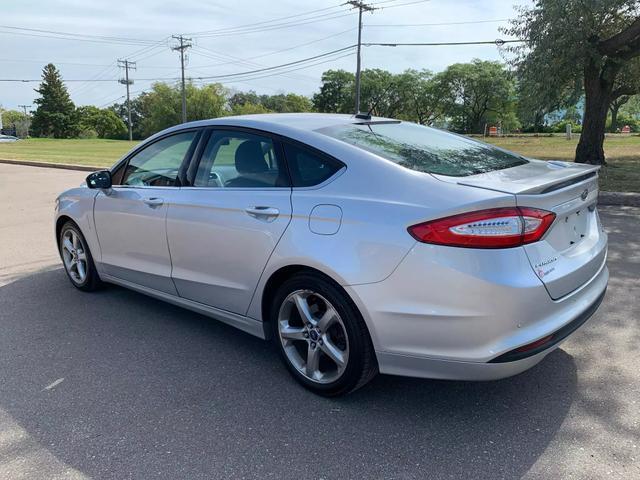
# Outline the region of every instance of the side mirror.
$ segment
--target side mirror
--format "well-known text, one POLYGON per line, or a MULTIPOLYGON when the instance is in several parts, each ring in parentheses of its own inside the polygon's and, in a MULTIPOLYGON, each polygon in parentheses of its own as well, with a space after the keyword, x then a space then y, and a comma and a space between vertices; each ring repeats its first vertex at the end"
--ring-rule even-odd
POLYGON ((112 186, 112 180, 110 171, 106 170, 101 171, 93 172, 86 177, 86 181, 88 188, 95 189, 110 189, 112 186))

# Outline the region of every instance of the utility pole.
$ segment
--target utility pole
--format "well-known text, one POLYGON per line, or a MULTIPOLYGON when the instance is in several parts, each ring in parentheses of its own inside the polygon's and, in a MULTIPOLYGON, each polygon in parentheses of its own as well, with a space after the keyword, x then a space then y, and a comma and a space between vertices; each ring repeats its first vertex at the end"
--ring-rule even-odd
POLYGON ((183 35, 175 36, 174 34, 173 38, 179 41, 179 45, 172 47, 172 50, 180 52, 181 66, 181 85, 182 107, 182 122, 187 123, 186 97, 185 82, 185 51, 193 45, 190 42, 193 40, 190 38, 184 38, 183 35))
POLYGON ((365 3, 364 0, 348 0, 346 4, 350 5, 354 8, 358 8, 358 31, 357 54, 357 61, 355 93, 355 114, 360 113, 360 95, 361 73, 361 48, 362 22, 362 16, 363 12, 373 12, 376 8, 365 3))
MULTIPOLYGON (((23 126, 25 130, 26 137, 29 137, 30 121, 27 109, 33 106, 31 105, 27 105, 21 104, 23 105, 18 105, 18 107, 23 109, 25 117, 23 126)), ((14 126, 16 130, 15 134, 18 136, 17 126, 15 123, 14 126)))
POLYGON ((118 66, 124 68, 125 74, 125 78, 119 80, 119 83, 126 85, 126 102, 128 122, 128 127, 129 141, 132 141, 132 118, 131 114, 130 91, 130 86, 135 82, 129 78, 129 70, 136 70, 136 62, 131 62, 126 59, 124 60, 118 60, 118 66))

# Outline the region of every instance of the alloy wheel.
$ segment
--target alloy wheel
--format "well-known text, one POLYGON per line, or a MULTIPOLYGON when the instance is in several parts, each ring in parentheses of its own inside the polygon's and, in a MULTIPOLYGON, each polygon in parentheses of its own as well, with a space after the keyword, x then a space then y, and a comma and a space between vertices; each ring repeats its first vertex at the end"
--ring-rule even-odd
POLYGON ((280 307, 278 317, 278 332, 286 357, 298 372, 311 381, 323 384, 331 383, 339 379, 347 367, 349 356, 349 343, 346 329, 342 320, 337 311, 326 298, 311 290, 297 290, 287 296, 280 307))
POLYGON ((84 283, 87 277, 88 267, 88 263, 86 249, 83 242, 78 233, 71 229, 67 229, 62 236, 61 247, 63 260, 66 270, 73 281, 78 284, 84 283))

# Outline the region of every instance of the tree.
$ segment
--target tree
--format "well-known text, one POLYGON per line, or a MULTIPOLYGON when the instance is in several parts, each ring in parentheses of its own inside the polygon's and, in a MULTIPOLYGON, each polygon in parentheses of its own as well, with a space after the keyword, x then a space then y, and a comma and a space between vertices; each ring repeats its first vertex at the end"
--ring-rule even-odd
POLYGON ((28 136, 31 123, 31 117, 23 112, 16 110, 4 110, 0 109, 2 116, 2 121, 3 129, 13 135, 23 138, 28 136))
POLYGON ((629 101, 621 107, 620 113, 627 117, 636 119, 636 120, 640 121, 640 94, 636 94, 638 95, 631 96, 629 101))
POLYGON ((611 101, 609 108, 611 116, 611 120, 610 124, 609 131, 615 133, 618 129, 618 117, 620 109, 631 99, 631 96, 623 95, 611 101))
MULTIPOLYGON (((388 117, 394 116, 395 112, 399 109, 400 101, 397 94, 398 90, 395 83, 396 79, 394 75, 388 71, 380 69, 366 69, 361 72, 361 110, 364 114, 370 111, 374 115, 388 117)), ((353 113, 354 105, 348 105, 349 110, 348 113, 353 113)))
POLYGON ((247 102, 239 105, 234 106, 231 111, 232 115, 237 115, 260 114, 269 113, 270 111, 265 107, 261 104, 256 104, 247 102))
MULTIPOLYGON (((151 91, 142 96, 140 108, 144 113, 141 123, 141 135, 146 137, 166 128, 181 123, 181 99, 180 88, 176 85, 171 85, 164 83, 154 83, 151 91)), ((212 84, 198 87, 189 82, 186 86, 187 108, 188 119, 192 121, 219 117, 226 114, 227 92, 221 84, 212 84)))
POLYGON ((324 72, 321 79, 322 84, 319 92, 314 95, 312 100, 314 109, 319 112, 334 113, 353 113, 355 99, 354 95, 355 83, 355 75, 344 70, 329 70, 324 72))
POLYGON ((483 133, 485 123, 497 123, 505 119, 514 124, 515 118, 515 82, 512 76, 501 63, 492 61, 484 61, 476 59, 469 63, 452 65, 436 76, 437 88, 442 96, 443 106, 446 115, 451 121, 454 130, 471 133, 483 133))
POLYGON ((14 127, 17 122, 27 119, 24 113, 17 110, 0 110, 2 117, 2 123, 5 128, 14 127))
POLYGON ((251 90, 247 92, 238 91, 232 94, 229 99, 229 106, 232 111, 236 111, 237 108, 242 107, 246 104, 258 105, 261 104, 260 97, 255 91, 251 90))
POLYGON ((313 108, 313 105, 309 98, 304 96, 292 93, 287 94, 265 95, 260 96, 259 102, 266 110, 280 113, 310 112, 313 108))
POLYGON ((438 88, 438 84, 434 80, 433 74, 427 70, 418 71, 409 69, 395 77, 395 85, 398 92, 400 105, 397 115, 398 118, 414 122, 425 125, 430 125, 443 116, 443 105, 441 99, 441 93, 438 88))
MULTIPOLYGON (((137 140, 144 138, 143 125, 143 121, 147 114, 145 108, 146 107, 145 96, 148 95, 145 91, 136 97, 131 99, 131 113, 133 138, 137 140)), ((127 107, 126 103, 117 103, 108 108, 111 110, 122 120, 126 128, 128 129, 128 122, 127 107)))
POLYGON ((616 80, 609 107, 609 111, 611 115, 610 131, 615 132, 618 127, 618 116, 620 109, 632 99, 633 95, 640 93, 640 56, 625 64, 616 80))
POLYGON ((110 109, 101 109, 94 106, 82 106, 77 109, 78 128, 82 131, 93 131, 100 138, 106 138, 113 139, 124 138, 127 132, 127 128, 124 122, 115 112, 110 109))
POLYGON ((640 55, 640 5, 638 0, 536 0, 532 7, 519 7, 519 15, 504 32, 526 41, 523 45, 509 49, 514 55, 512 62, 524 76, 534 80, 538 86, 537 90, 557 90, 558 94, 574 89, 576 85, 583 84, 585 98, 585 109, 582 133, 576 151, 576 162, 599 164, 605 164, 604 145, 606 119, 612 101, 623 95, 630 95, 629 85, 619 80, 632 61, 640 55))
POLYGON ((75 120, 75 107, 69 96, 68 92, 56 67, 52 64, 49 64, 44 67, 42 75, 42 82, 36 91, 41 96, 34 101, 38 106, 34 114, 31 127, 32 133, 36 136, 52 136, 56 138, 66 138, 74 135, 76 129, 75 120))

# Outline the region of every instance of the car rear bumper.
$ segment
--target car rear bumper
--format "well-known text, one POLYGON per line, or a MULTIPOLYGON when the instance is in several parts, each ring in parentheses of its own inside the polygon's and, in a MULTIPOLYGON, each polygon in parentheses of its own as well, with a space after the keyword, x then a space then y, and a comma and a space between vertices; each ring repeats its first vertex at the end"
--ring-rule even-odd
POLYGON ((381 372, 414 377, 468 380, 492 380, 517 374, 535 365, 580 327, 596 310, 604 295, 608 280, 608 271, 604 260, 598 271, 587 283, 561 299, 553 300, 532 270, 523 250, 519 248, 497 251, 482 251, 418 244, 392 274, 386 280, 374 284, 346 286, 363 314, 370 330, 381 372), (552 335, 549 339, 524 353, 513 351, 552 335))

